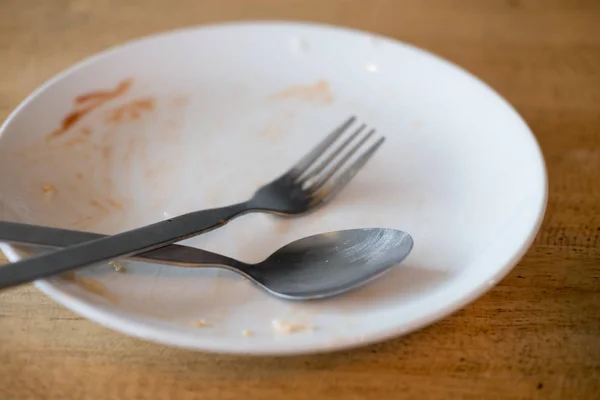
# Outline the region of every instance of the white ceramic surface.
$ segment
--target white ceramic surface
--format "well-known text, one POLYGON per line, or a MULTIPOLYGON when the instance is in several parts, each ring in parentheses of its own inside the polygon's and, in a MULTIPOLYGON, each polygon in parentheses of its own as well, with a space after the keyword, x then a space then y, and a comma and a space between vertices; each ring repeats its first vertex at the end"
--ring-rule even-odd
MULTIPOLYGON (((349 115, 356 115, 388 137, 385 145, 335 202, 314 214, 291 220, 256 214, 241 217, 222 229, 186 242, 251 262, 259 260, 289 241, 323 231, 361 227, 389 227, 409 231, 416 241, 412 255, 396 269, 366 287, 338 298, 308 303, 291 303, 273 298, 239 277, 223 271, 185 269, 129 263, 127 274, 116 273, 104 264, 81 272, 103 286, 88 286, 58 278, 36 282, 42 291, 73 311, 126 334, 185 348, 234 353, 285 354, 328 351, 387 339, 420 328, 462 307, 496 284, 518 261, 532 241, 542 219, 546 203, 547 183, 543 159, 531 131, 510 105, 474 76, 422 50, 368 33, 308 24, 262 22, 218 25, 172 32, 132 42, 88 59, 52 79, 26 99, 3 125, 0 141, 0 208, 1 218, 110 233, 193 210, 224 205, 247 198, 257 186, 275 177, 349 115), (62 121, 74 108, 74 99, 84 93, 113 90, 129 79, 132 87, 89 112, 64 132, 58 131, 62 121), (272 331, 273 318, 311 328, 287 335, 272 331), (197 320, 206 320, 207 327, 191 326, 197 320), (252 330, 253 336, 243 336, 242 330, 252 330)), ((20 257, 16 248, 1 244, 12 261, 20 257)), ((79 108, 92 105, 96 98, 81 98, 79 108)))

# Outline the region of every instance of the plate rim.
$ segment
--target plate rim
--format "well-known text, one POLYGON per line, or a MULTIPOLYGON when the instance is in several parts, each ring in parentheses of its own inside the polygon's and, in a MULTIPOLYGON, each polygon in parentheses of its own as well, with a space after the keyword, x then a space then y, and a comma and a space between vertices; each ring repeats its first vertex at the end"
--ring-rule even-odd
MULTIPOLYGON (((473 287, 454 302, 443 306, 414 321, 410 324, 382 330, 359 339, 353 338, 339 338, 335 342, 325 341, 300 346, 286 342, 273 342, 259 347, 247 346, 247 342, 211 342, 212 338, 197 336, 193 344, 180 339, 182 335, 171 331, 167 334, 163 334, 161 329, 149 326, 112 313, 90 304, 80 298, 64 292, 54 285, 50 279, 34 281, 35 287, 52 299, 66 308, 84 317, 101 325, 130 336, 174 347, 211 353, 263 356, 283 356, 334 352, 378 343, 403 336, 421 329, 453 314, 478 299, 490 289, 490 285, 482 284, 473 287)), ((203 30, 268 26, 289 28, 310 29, 370 37, 397 46, 401 46, 432 59, 464 74, 487 89, 499 99, 523 124, 533 145, 532 150, 542 174, 542 196, 533 225, 529 227, 526 239, 509 259, 495 271, 490 280, 496 283, 506 276, 518 263, 532 245, 543 223, 548 201, 548 174, 542 150, 537 139, 526 121, 511 103, 503 96, 479 77, 459 65, 432 52, 403 41, 376 33, 343 26, 308 21, 265 19, 221 22, 188 26, 176 29, 160 31, 123 42, 81 59, 48 79, 34 90, 17 105, 0 126, 0 138, 19 113, 40 94, 70 74, 89 65, 133 46, 162 37, 172 36, 203 30)), ((0 247, 11 262, 21 259, 14 247, 7 243, 0 243, 0 247)))

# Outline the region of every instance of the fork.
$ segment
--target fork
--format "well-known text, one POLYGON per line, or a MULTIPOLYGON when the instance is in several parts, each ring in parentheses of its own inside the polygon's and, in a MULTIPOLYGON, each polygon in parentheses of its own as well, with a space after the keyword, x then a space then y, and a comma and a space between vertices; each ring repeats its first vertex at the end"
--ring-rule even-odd
MULTIPOLYGON (((258 189, 250 199, 244 202, 224 207, 192 212, 139 228, 117 234, 96 239, 47 254, 31 258, 0 268, 0 275, 6 287, 21 284, 37 278, 45 277, 73 270, 84 266, 153 250, 221 227, 234 218, 250 212, 263 212, 287 216, 298 215, 311 211, 329 202, 344 188, 384 142, 385 138, 381 137, 367 147, 366 145, 375 133, 374 129, 367 130, 365 123, 356 128, 347 138, 342 139, 343 134, 356 122, 354 115, 338 127, 313 149, 282 175, 266 185, 258 189), (366 146, 362 153, 357 153, 366 146)), ((0 232, 3 237, 9 237, 10 231, 0 232)), ((7 229, 4 225, 0 229, 7 229)))

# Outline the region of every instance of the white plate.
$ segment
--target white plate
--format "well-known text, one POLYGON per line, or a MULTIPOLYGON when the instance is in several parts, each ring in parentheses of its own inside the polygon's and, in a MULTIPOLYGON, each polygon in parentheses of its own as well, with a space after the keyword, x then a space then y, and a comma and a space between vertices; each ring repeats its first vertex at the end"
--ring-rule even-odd
MULTIPOLYGON (((499 281, 518 261, 532 241, 544 214, 547 189, 544 161, 530 129, 508 103, 472 75, 420 49, 367 33, 318 25, 261 22, 218 25, 178 31, 142 39, 92 57, 50 80, 24 101, 3 125, 0 146, 0 189, 2 218, 111 233, 189 211, 243 201, 257 186, 277 176, 349 115, 356 115, 388 137, 383 147, 335 202, 315 214, 289 221, 255 213, 238 219, 225 228, 187 242, 251 262, 259 260, 289 241, 323 231, 361 227, 391 227, 409 231, 416 241, 412 255, 388 275, 346 296, 310 303, 290 303, 273 298, 237 276, 216 270, 187 270, 155 265, 128 264, 128 273, 118 274, 105 265, 84 271, 105 289, 57 278, 36 283, 49 296, 79 314, 126 334, 185 348, 233 353, 284 354, 330 351, 383 340, 418 329, 466 305, 499 281), (130 78, 132 87, 84 116, 65 132, 56 131, 79 95, 94 91, 109 91, 130 78), (311 328, 288 335, 273 332, 273 318, 311 328), (204 319, 209 326, 199 328, 188 323, 204 319), (254 332, 252 336, 241 335, 242 329, 254 332)), ((14 247, 2 245, 12 261, 20 257, 14 247)))

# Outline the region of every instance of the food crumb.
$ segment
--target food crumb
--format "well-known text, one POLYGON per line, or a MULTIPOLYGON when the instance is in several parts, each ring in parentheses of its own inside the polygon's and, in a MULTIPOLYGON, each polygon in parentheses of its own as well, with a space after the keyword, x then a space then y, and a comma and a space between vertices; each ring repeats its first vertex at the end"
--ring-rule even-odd
POLYGON ((202 327, 207 327, 208 325, 208 323, 203 319, 198 320, 189 322, 189 325, 192 326, 201 328, 202 327))
POLYGON ((45 184, 42 186, 42 190, 44 194, 44 196, 46 200, 50 200, 54 197, 56 190, 56 188, 51 184, 45 184))
POLYGON ((276 319, 272 321, 272 326, 274 330, 278 333, 289 334, 305 330, 307 329, 306 326, 298 324, 294 324, 281 321, 276 319))
POLYGON ((242 329, 241 334, 244 336, 248 337, 253 335, 253 331, 249 330, 243 330, 242 329))
POLYGON ((117 261, 109 261, 108 264, 117 272, 122 273, 126 272, 126 268, 125 267, 121 262, 117 261))

